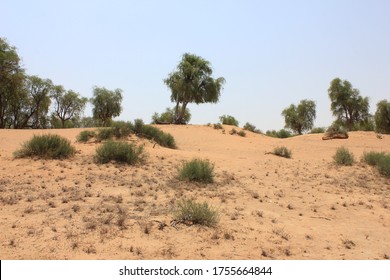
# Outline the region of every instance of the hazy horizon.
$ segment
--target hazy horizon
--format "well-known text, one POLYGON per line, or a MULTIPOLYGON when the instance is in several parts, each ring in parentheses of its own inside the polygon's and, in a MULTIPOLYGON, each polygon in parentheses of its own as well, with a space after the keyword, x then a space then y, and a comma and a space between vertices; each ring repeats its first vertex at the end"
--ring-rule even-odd
MULTIPOLYGON (((375 113, 377 101, 389 99, 390 55, 390 3, 386 1, 212 1, 197 1, 192 3, 180 1, 32 1, 5 0, 2 4, 3 15, 0 19, 1 33, 17 50, 27 74, 50 79, 55 83, 78 92, 83 96, 92 97, 93 86, 124 90, 123 111, 118 119, 127 120, 140 118, 149 123, 154 112, 161 112, 174 105, 170 101, 170 92, 163 82, 169 73, 174 70, 184 53, 192 53, 202 57, 210 62, 214 70, 213 77, 225 77, 226 83, 218 104, 188 105, 192 115, 191 124, 202 124, 218 122, 218 117, 224 114, 234 115, 242 127, 247 122, 253 123, 262 131, 284 128, 284 120, 281 114, 283 109, 304 99, 315 100, 317 107, 316 127, 329 126, 333 120, 327 91, 331 80, 337 77, 350 81, 355 88, 359 89, 362 96, 368 96, 370 100, 370 113, 375 113)), ((91 109, 89 105, 84 115, 91 115, 91 109)))

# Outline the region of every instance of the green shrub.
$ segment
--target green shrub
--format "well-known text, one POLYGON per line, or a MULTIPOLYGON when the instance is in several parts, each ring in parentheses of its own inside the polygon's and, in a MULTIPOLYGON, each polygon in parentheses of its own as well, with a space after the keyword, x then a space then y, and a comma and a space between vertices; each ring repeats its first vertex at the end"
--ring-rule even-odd
POLYGON ((178 202, 176 211, 175 212, 175 219, 180 222, 192 224, 197 224, 211 227, 216 225, 219 220, 219 216, 218 211, 210 207, 207 202, 199 203, 191 199, 183 199, 178 202))
POLYGON ((325 128, 321 127, 316 127, 318 128, 313 128, 310 132, 310 134, 318 134, 325 133, 325 128))
POLYGON ((290 151, 287 147, 281 146, 279 147, 275 147, 273 153, 275 155, 287 158, 291 158, 292 154, 291 149, 290 151))
POLYGON ((268 130, 266 131, 266 135, 271 137, 278 138, 288 138, 293 136, 291 132, 287 130, 283 129, 279 130, 280 131, 272 130, 273 131, 268 130))
POLYGON ((171 134, 163 132, 162 130, 156 127, 149 125, 143 125, 143 126, 139 135, 142 137, 153 140, 160 145, 164 147, 166 147, 174 149, 176 148, 176 145, 175 140, 171 134))
POLYGON ((363 157, 363 161, 372 166, 376 166, 381 174, 386 177, 390 177, 390 154, 387 154, 383 152, 367 152, 369 153, 364 153, 363 157))
POLYGON ((242 130, 237 133, 237 134, 242 137, 245 137, 246 135, 245 131, 243 130, 242 130))
POLYGON ((106 142, 96 150, 95 160, 99 163, 107 163, 113 161, 125 163, 130 164, 135 164, 143 159, 143 150, 141 146, 137 147, 132 144, 129 144, 125 142, 117 141, 110 141, 112 140, 106 142))
MULTIPOLYGON (((156 113, 152 116, 152 122, 153 124, 166 123, 174 123, 175 121, 175 114, 176 108, 174 107, 172 108, 166 108, 166 111, 160 114, 156 113)), ((186 107, 183 119, 183 124, 186 124, 190 122, 191 116, 190 110, 187 108, 186 107)), ((179 107, 179 111, 180 113, 182 109, 180 105, 179 107)))
POLYGON ((250 131, 254 133, 261 134, 261 130, 257 129, 256 130, 256 126, 248 122, 244 125, 243 129, 246 130, 250 131))
POLYGON ((223 127, 221 123, 218 123, 213 125, 214 129, 219 129, 217 130, 222 129, 223 129, 223 127))
POLYGON ((118 139, 125 138, 129 136, 133 131, 134 127, 132 123, 130 122, 118 121, 116 121, 112 123, 112 132, 114 136, 118 139))
POLYGON ((69 140, 58 135, 52 134, 48 134, 44 135, 39 135, 41 136, 34 135, 32 139, 26 142, 22 146, 22 148, 14 153, 15 157, 35 157, 43 158, 56 159, 67 158, 74 155, 75 149, 71 144, 69 140))
POLYGON ((224 115, 219 117, 220 118, 220 122, 224 125, 229 125, 238 126, 239 122, 232 116, 228 115, 224 115))
POLYGON ((348 137, 348 132, 344 127, 337 124, 338 123, 333 123, 327 130, 326 129, 325 136, 329 137, 333 137, 338 135, 345 136, 347 139, 348 137))
POLYGON ((142 119, 135 119, 134 122, 134 132, 137 134, 143 133, 143 128, 145 125, 142 119))
POLYGON ((333 158, 338 165, 346 165, 350 166, 351 165, 355 162, 353 154, 346 148, 344 147, 339 147, 336 151, 336 153, 333 158))
POLYGON ((94 131, 88 130, 83 130, 85 131, 81 131, 77 137, 78 138, 76 138, 78 142, 83 142, 83 143, 87 142, 96 135, 94 131))
POLYGON ((108 140, 112 138, 114 134, 114 130, 110 127, 108 128, 101 128, 97 130, 96 139, 99 141, 108 140))
POLYGON ((214 165, 209 162, 208 160, 194 159, 190 161, 183 163, 183 164, 179 169, 179 179, 206 183, 212 183, 214 180, 214 165))

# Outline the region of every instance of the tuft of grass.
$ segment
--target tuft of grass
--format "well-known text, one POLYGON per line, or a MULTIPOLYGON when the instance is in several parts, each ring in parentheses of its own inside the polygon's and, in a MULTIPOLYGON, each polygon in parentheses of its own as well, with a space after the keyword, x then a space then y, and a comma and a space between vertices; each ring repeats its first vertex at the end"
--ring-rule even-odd
POLYGON ((175 212, 175 219, 182 222, 186 223, 197 224, 206 226, 211 227, 216 225, 219 220, 219 216, 218 211, 209 206, 207 202, 199 203, 191 199, 183 199, 178 202, 176 211, 175 212))
POLYGON ((338 165, 343 165, 350 166, 355 162, 354 155, 346 148, 342 146, 343 147, 339 147, 336 151, 336 153, 333 157, 335 161, 338 165))
POLYGON ((79 135, 78 135, 76 139, 77 139, 78 142, 80 142, 84 143, 88 141, 92 138, 96 136, 95 132, 90 130, 83 130, 85 131, 81 131, 79 135))
POLYGON ((281 147, 275 147, 273 153, 275 155, 287 158, 291 158, 292 154, 291 150, 288 149, 288 148, 284 146, 279 146, 281 147))
POLYGON ((131 165, 143 160, 143 150, 141 146, 137 147, 134 145, 119 141, 110 141, 112 140, 106 142, 96 150, 95 160, 99 163, 107 163, 110 161, 114 161, 126 163, 131 165))
POLYGON ((58 135, 52 134, 48 134, 44 135, 34 135, 32 139, 22 144, 22 148, 14 153, 14 156, 18 158, 29 157, 35 157, 51 159, 58 159, 67 158, 74 155, 76 150, 71 144, 69 140, 65 138, 58 135))
POLYGON ((214 165, 209 162, 208 160, 194 159, 190 161, 183 163, 183 164, 179 169, 179 179, 184 180, 200 182, 207 183, 212 183, 214 180, 214 165))

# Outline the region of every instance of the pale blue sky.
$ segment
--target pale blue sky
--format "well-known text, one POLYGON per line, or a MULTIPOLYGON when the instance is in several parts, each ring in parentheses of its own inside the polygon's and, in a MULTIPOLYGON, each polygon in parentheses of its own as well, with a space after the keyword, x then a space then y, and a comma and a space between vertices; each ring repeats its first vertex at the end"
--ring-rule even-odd
MULTIPOLYGON (((332 79, 336 77, 349 80, 363 95, 370 97, 370 112, 375 112, 377 101, 390 97, 390 1, 384 0, 349 1, 345 0, 314 1, 227 1, 198 0, 194 1, 151 1, 86 1, 76 0, 59 1, 37 0, 31 1, 1 0, 0 36, 7 38, 9 43, 17 47, 28 74, 50 79, 87 97, 91 97, 93 85, 102 86, 111 89, 120 88, 124 91, 123 112, 119 119, 130 120, 141 117, 148 123, 153 113, 164 111, 166 107, 171 107, 170 93, 162 81, 176 66, 185 52, 196 54, 210 61, 214 71, 214 77, 225 76, 226 82, 219 104, 209 105, 189 105, 192 115, 191 123, 197 124, 216 123, 220 115, 231 114, 239 120, 241 125, 248 121, 262 130, 283 128, 285 122, 280 112, 292 103, 297 103, 303 99, 313 99, 317 105, 317 118, 314 126, 328 126, 333 121, 327 90, 332 79)), ((90 106, 86 111, 86 116, 91 114, 90 106)))

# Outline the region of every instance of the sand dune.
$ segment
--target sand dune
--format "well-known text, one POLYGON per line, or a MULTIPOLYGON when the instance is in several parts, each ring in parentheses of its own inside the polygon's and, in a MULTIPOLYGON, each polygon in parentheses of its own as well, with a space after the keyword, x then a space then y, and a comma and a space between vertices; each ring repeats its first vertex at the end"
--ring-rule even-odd
POLYGON ((112 163, 103 165, 95 163, 93 159, 97 143, 76 143, 76 137, 82 129, 46 130, 0 130, 0 259, 383 259, 390 257, 390 180, 381 176, 376 169, 359 162, 364 151, 390 151, 390 135, 379 140, 373 132, 351 132, 348 140, 336 140, 322 141, 322 134, 306 135, 285 139, 276 139, 248 132, 246 137, 228 134, 231 127, 225 126, 226 134, 207 126, 159 126, 176 138, 178 150, 168 149, 134 137, 128 140, 144 146, 148 155, 145 163, 133 166, 112 163), (70 139, 77 149, 76 156, 67 160, 14 159, 12 153, 34 134, 55 133, 70 139), (206 201, 220 212, 220 221, 215 228, 183 224, 171 225, 173 209, 180 198, 193 198, 199 201, 206 201), (215 164, 216 183, 207 185, 179 181, 176 177, 179 164, 194 157, 208 159, 215 164), (334 165, 332 157, 340 145, 347 147, 356 156, 357 162, 349 168, 334 165), (292 159, 286 159, 267 153, 280 144, 292 150, 292 159))

